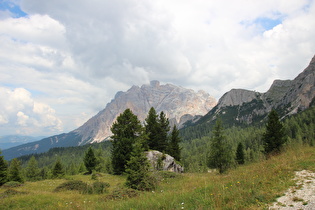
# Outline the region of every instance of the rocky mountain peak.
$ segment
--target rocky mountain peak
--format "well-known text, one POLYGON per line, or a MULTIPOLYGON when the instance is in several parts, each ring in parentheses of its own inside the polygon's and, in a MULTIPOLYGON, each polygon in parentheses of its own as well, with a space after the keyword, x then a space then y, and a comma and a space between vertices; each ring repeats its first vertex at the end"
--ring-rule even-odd
POLYGON ((258 93, 257 92, 243 89, 232 89, 232 90, 224 94, 220 99, 218 103, 218 106, 219 108, 227 106, 234 106, 241 105, 244 103, 250 102, 251 101, 256 98, 258 93))
POLYGON ((90 119, 81 127, 74 131, 77 134, 82 136, 82 140, 79 144, 84 144, 88 142, 99 142, 109 137, 111 134, 110 128, 117 117, 121 113, 126 109, 129 108, 137 115, 140 121, 144 121, 150 108, 154 107, 158 113, 163 111, 173 124, 176 124, 180 126, 187 120, 193 119, 196 115, 204 115, 212 109, 216 104, 216 100, 207 93, 203 91, 196 92, 190 89, 187 89, 170 84, 161 85, 159 81, 154 80, 147 84, 140 86, 133 86, 125 92, 118 92, 113 100, 107 104, 106 108, 90 119))

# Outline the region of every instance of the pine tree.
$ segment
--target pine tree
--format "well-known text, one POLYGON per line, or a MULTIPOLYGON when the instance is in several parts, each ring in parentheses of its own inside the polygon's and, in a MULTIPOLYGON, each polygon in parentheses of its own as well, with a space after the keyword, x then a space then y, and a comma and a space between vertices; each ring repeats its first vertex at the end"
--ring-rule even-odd
POLYGON ((181 141, 180 137, 179 136, 179 131, 176 126, 175 124, 174 126, 171 133, 170 142, 168 148, 168 154, 172 156, 175 160, 180 161, 180 157, 181 149, 179 145, 179 144, 181 141))
POLYGON ((148 147, 151 149, 156 150, 158 149, 160 130, 160 126, 158 122, 158 116, 155 109, 152 106, 150 110, 149 110, 147 118, 145 120, 145 128, 146 132, 148 135, 148 147))
POLYGON ((263 138, 265 154, 269 155, 273 153, 279 153, 283 145, 286 141, 286 139, 283 126, 279 119, 279 117, 276 111, 272 110, 269 114, 268 116, 268 120, 266 126, 266 130, 264 134, 263 133, 263 138))
POLYGON ((85 154, 84 158, 84 162, 85 166, 88 171, 89 174, 91 174, 94 169, 95 171, 96 164, 97 166, 97 160, 94 154, 94 152, 91 146, 90 146, 85 154))
POLYGON ((127 163, 127 167, 126 170, 127 176, 126 185, 131 188, 133 189, 140 190, 150 190, 155 187, 154 186, 153 182, 149 179, 149 164, 148 160, 145 155, 144 150, 143 143, 142 139, 139 138, 134 145, 133 148, 130 159, 127 163))
POLYGON ((8 181, 14 181, 23 183, 24 181, 24 180, 21 173, 21 167, 20 162, 17 158, 13 158, 11 162, 8 170, 8 181))
POLYGON ((168 133, 170 130, 169 121, 164 112, 162 111, 159 116, 158 122, 159 126, 159 130, 157 150, 161 152, 166 152, 168 144, 168 133))
POLYGON ((65 174, 64 168, 60 160, 58 159, 55 164, 52 170, 52 177, 55 178, 60 178, 64 176, 65 174))
POLYGON ((32 156, 28 162, 28 164, 26 170, 26 176, 27 180, 32 181, 36 181, 40 179, 39 175, 39 171, 38 164, 34 156, 32 156))
MULTIPOLYGON (((0 186, 1 186, 5 183, 7 182, 7 174, 8 166, 6 161, 5 161, 3 156, 0 156, 0 186)), ((1 155, 1 150, 0 153, 1 155)))
POLYGON ((82 162, 79 167, 78 172, 81 173, 85 172, 86 170, 86 168, 83 162, 82 162))
POLYGON ((111 130, 113 134, 112 139, 112 152, 111 157, 113 169, 114 174, 121 174, 125 172, 127 162, 130 160, 130 156, 136 139, 144 134, 144 130, 141 124, 136 115, 134 115, 130 109, 126 109, 123 113, 118 116, 116 122, 112 125, 111 130))
POLYGON ((244 151, 243 144, 240 142, 237 147, 236 154, 236 162, 241 165, 245 163, 245 155, 244 151))
POLYGON ((210 154, 208 163, 209 167, 218 169, 220 174, 224 173, 227 169, 231 167, 232 163, 232 154, 230 146, 229 146, 223 129, 222 122, 219 118, 216 122, 213 132, 211 140, 210 154))

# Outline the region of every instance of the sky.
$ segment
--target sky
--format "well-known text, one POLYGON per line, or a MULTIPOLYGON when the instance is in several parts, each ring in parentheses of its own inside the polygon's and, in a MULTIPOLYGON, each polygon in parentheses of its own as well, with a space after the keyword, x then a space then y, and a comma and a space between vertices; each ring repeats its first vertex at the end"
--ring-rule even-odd
POLYGON ((37 136, 48 136, 71 131, 78 127, 105 107, 114 97, 116 92, 128 90, 132 85, 148 84, 152 80, 158 80, 163 84, 169 83, 198 91, 203 89, 218 100, 223 94, 233 88, 240 88, 262 92, 266 92, 275 79, 293 79, 306 68, 315 53, 315 0, 193 0, 67 0, 42 1, 38 0, 0 0, 0 136, 15 134, 37 136))

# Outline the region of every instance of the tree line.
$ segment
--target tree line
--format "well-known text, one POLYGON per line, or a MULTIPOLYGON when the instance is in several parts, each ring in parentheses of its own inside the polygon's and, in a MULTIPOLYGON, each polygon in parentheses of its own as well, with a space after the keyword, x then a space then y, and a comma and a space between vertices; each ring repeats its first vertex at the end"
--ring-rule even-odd
MULTIPOLYGON (((152 149, 158 149, 171 154, 184 165, 185 171, 194 172, 204 172, 211 168, 216 168, 222 173, 231 167, 263 159, 271 155, 281 152, 281 148, 287 145, 306 144, 314 147, 315 125, 315 106, 289 117, 281 121, 275 111, 270 112, 266 126, 233 127, 225 128, 221 121, 217 121, 210 135, 181 142, 179 136, 177 127, 170 129, 168 120, 163 113, 157 114, 154 109, 150 110, 144 123, 140 123, 136 116, 129 109, 122 113, 112 127, 113 136, 112 141, 72 148, 55 148, 44 154, 37 154, 14 159, 8 163, 0 154, 0 185, 9 181, 15 181, 19 182, 55 178, 82 173, 102 172, 116 174, 130 174, 130 180, 135 180, 139 171, 147 171, 147 163, 144 158, 143 152, 152 149)), ((149 174, 143 174, 144 179, 149 174)), ((130 186, 134 186, 131 181, 130 186)))
POLYGON ((212 131, 209 135, 185 141, 181 143, 182 151, 182 162, 185 167, 185 170, 191 172, 207 172, 209 167, 224 170, 226 163, 228 166, 227 168, 238 166, 237 165, 261 160, 281 152, 283 147, 299 144, 314 146, 315 126, 315 107, 310 107, 309 109, 281 120, 275 110, 273 110, 269 113, 266 125, 242 127, 236 127, 236 126, 224 128, 222 121, 217 121, 212 131), (223 158, 226 161, 219 166, 219 160, 223 158), (226 153, 218 152, 220 150, 226 151, 224 152, 226 153))

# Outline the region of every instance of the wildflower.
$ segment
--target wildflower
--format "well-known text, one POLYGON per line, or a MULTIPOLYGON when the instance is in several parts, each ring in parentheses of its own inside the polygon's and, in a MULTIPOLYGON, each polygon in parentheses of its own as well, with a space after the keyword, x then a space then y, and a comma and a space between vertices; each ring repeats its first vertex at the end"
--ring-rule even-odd
POLYGON ((181 205, 184 205, 184 202, 182 202, 181 205))

